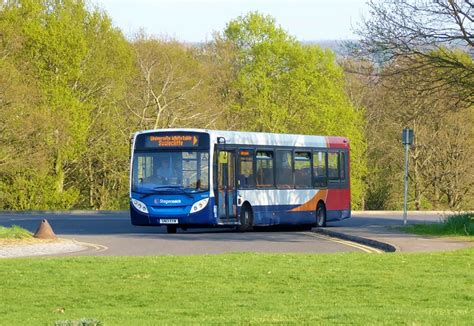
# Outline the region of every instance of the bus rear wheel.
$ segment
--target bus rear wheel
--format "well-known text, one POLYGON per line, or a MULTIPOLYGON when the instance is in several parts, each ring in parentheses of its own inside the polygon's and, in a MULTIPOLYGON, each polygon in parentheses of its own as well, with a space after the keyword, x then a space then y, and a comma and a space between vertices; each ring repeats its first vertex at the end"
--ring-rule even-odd
POLYGON ((252 229, 252 212, 249 206, 246 205, 242 207, 240 215, 240 225, 237 227, 238 231, 242 232, 249 231, 252 229))
POLYGON ((175 234, 177 231, 177 227, 173 225, 169 225, 165 226, 167 227, 167 233, 170 234, 175 234))
POLYGON ((324 204, 322 203, 318 203, 316 211, 316 226, 319 227, 325 227, 326 225, 326 209, 324 204))

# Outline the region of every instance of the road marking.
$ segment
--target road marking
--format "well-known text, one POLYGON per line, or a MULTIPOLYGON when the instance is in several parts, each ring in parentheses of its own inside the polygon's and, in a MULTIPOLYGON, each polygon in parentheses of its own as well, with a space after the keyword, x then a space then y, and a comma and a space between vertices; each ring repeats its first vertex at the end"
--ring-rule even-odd
POLYGON ((86 247, 91 247, 95 249, 95 252, 101 252, 105 251, 109 249, 108 247, 103 245, 95 244, 73 240, 75 242, 81 245, 88 246, 86 247))
POLYGON ((379 253, 377 254, 383 253, 383 251, 372 247, 361 244, 354 242, 349 241, 335 238, 329 236, 316 234, 311 232, 307 232, 309 233, 304 233, 306 234, 317 238, 342 244, 348 246, 356 248, 367 253, 379 253))

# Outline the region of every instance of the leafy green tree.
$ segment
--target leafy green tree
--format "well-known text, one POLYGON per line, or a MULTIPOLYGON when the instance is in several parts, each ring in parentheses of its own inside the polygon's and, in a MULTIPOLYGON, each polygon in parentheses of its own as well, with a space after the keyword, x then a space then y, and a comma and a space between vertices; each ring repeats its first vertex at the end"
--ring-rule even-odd
POLYGON ((220 80, 225 81, 220 90, 229 109, 226 113, 229 123, 228 128, 244 130, 272 132, 333 135, 347 136, 351 142, 353 207, 361 207, 364 194, 364 185, 362 180, 366 172, 363 108, 355 109, 344 92, 344 79, 343 70, 337 64, 333 53, 316 46, 304 46, 278 26, 273 18, 253 12, 229 22, 224 32, 216 36, 213 45, 215 56, 223 61, 220 65, 231 68, 233 72, 220 80))
MULTIPOLYGON (((85 166, 81 165, 84 161, 95 164, 99 161, 94 157, 103 153, 94 152, 91 156, 90 145, 121 137, 121 148, 127 148, 127 137, 116 130, 116 135, 97 130, 100 121, 112 115, 106 113, 118 110, 118 97, 122 97, 124 84, 131 67, 131 49, 121 33, 113 27, 108 17, 100 10, 88 8, 84 1, 76 0, 57 1, 53 0, 19 0, 5 2, 0 13, 0 21, 5 32, 4 47, 17 70, 25 73, 21 84, 31 80, 38 95, 35 102, 27 105, 13 104, 10 112, 17 111, 23 118, 15 120, 13 115, 6 127, 9 137, 6 141, 11 149, 13 144, 20 142, 20 150, 12 155, 11 161, 29 162, 30 158, 26 155, 32 147, 40 158, 2 175, 1 180, 4 197, 15 197, 20 193, 28 198, 20 208, 67 208, 81 204, 81 198, 90 189, 84 179, 85 166), (33 188, 44 193, 43 197, 34 195, 33 188), (33 136, 24 140, 24 134, 33 136)), ((15 200, 4 200, 4 208, 11 208, 15 200)), ((109 124, 121 124, 108 119, 109 124)), ((109 153, 115 152, 109 146, 109 153)))

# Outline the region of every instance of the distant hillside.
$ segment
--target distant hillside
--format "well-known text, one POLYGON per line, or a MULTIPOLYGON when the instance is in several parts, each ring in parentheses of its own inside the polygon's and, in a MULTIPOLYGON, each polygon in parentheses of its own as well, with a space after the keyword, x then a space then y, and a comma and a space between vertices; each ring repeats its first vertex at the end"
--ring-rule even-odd
MULTIPOLYGON (((347 42, 358 42, 355 40, 316 40, 312 41, 301 41, 302 44, 307 45, 318 45, 322 47, 323 48, 328 48, 334 51, 337 55, 341 55, 344 54, 344 43, 347 42)), ((186 44, 192 47, 200 47, 198 48, 205 46, 206 42, 184 42, 184 44, 186 44)))
POLYGON ((323 48, 328 48, 332 50, 338 55, 343 55, 345 52, 344 48, 344 44, 347 42, 358 42, 355 40, 315 40, 313 41, 302 41, 302 44, 307 45, 318 45, 322 47, 323 48))

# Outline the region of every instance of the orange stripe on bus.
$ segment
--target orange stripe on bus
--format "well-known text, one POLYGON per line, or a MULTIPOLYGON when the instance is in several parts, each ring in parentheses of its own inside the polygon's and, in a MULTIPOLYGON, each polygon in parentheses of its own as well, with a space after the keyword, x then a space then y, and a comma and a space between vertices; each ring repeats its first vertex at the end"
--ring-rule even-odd
POLYGON ((306 202, 301 205, 290 210, 290 212, 311 211, 315 211, 316 209, 317 203, 321 200, 326 201, 327 193, 327 189, 323 190, 319 190, 315 196, 307 202, 306 202))

